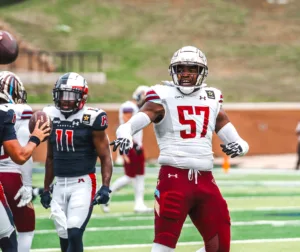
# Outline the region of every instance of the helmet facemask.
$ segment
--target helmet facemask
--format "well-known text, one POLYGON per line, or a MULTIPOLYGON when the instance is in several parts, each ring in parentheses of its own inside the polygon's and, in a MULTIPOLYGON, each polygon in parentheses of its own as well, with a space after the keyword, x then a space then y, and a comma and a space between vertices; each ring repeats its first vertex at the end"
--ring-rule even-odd
POLYGON ((63 115, 64 113, 65 117, 67 117, 78 112, 83 106, 85 102, 83 92, 80 90, 72 89, 68 90, 64 89, 56 88, 53 91, 53 99, 55 103, 56 108, 60 110, 63 115))

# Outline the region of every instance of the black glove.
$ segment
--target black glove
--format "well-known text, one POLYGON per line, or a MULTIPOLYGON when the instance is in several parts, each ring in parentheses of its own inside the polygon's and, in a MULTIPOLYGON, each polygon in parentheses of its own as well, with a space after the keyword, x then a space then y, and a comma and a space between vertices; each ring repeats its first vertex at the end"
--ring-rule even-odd
POLYGON ((142 150, 141 146, 140 146, 136 143, 133 144, 133 149, 136 151, 137 155, 141 155, 142 154, 142 150))
POLYGON ((96 194, 94 198, 92 203, 93 205, 100 204, 105 204, 109 201, 110 197, 109 198, 109 193, 111 193, 111 189, 110 191, 109 187, 102 185, 101 187, 96 194))
POLYGON ((232 158, 236 157, 237 156, 238 156, 243 153, 243 149, 242 149, 241 145, 235 142, 231 142, 226 145, 222 144, 220 145, 222 149, 222 151, 228 155, 231 155, 232 158))
POLYGON ((132 147, 132 141, 130 139, 124 138, 119 138, 115 140, 110 143, 110 145, 113 145, 113 151, 116 151, 119 146, 119 151, 120 155, 127 154, 128 154, 129 151, 132 147))
POLYGON ((50 205, 52 199, 51 195, 49 191, 43 191, 40 195, 41 200, 40 201, 44 208, 47 209, 51 206, 50 205))

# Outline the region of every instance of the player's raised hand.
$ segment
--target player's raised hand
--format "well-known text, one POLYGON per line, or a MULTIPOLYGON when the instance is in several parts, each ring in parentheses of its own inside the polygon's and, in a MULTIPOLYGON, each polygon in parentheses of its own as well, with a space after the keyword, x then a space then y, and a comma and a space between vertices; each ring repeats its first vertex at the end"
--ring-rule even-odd
POLYGON ((222 151, 233 158, 238 156, 243 155, 244 152, 242 147, 239 143, 235 142, 232 142, 225 145, 223 144, 220 145, 222 149, 222 151))
POLYGON ((109 201, 110 197, 109 198, 109 193, 111 193, 111 189, 110 191, 109 187, 102 185, 101 187, 96 194, 94 198, 92 203, 93 205, 100 204, 105 204, 109 201))
POLYGON ((22 207, 26 206, 30 201, 31 203, 32 197, 32 187, 30 186, 22 186, 18 191, 14 198, 14 200, 18 200, 19 197, 20 199, 20 200, 17 206, 18 207, 22 207))
POLYGON ((51 128, 50 127, 49 123, 47 122, 46 122, 39 127, 40 121, 39 119, 36 123, 35 127, 31 135, 33 137, 37 137, 40 141, 41 142, 46 138, 49 136, 51 128))
POLYGON ((42 192, 40 196, 41 200, 40 201, 44 208, 47 209, 51 206, 50 205, 52 198, 50 192, 51 191, 43 191, 43 194, 42 192))
POLYGON ((129 150, 132 148, 133 144, 132 139, 124 138, 118 138, 110 143, 113 147, 113 151, 116 151, 119 146, 119 151, 120 155, 127 154, 128 154, 129 150))

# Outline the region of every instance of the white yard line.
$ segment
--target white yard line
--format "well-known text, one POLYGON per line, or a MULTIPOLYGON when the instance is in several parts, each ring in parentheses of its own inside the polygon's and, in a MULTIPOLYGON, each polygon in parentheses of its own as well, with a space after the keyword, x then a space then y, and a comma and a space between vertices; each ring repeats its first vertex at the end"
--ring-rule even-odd
MULTIPOLYGON (((231 241, 231 244, 243 244, 264 243, 285 242, 293 242, 300 241, 300 238, 280 238, 276 239, 260 239, 240 240, 235 240, 231 241)), ((114 249, 120 249, 141 248, 148 248, 152 247, 152 244, 129 244, 127 245, 113 245, 99 246, 95 246, 85 247, 85 250, 89 250, 114 249)), ((60 250, 57 248, 45 248, 43 249, 35 249, 29 250, 32 252, 55 252, 60 250)), ((200 245, 204 243, 202 242, 179 242, 178 241, 177 246, 191 246, 200 245)))
MULTIPOLYGON (((139 216, 138 214, 130 213, 109 213, 107 214, 102 214, 104 215, 98 214, 92 214, 91 218, 96 219, 101 219, 116 218, 120 218, 128 216, 128 218, 140 220, 145 220, 149 218, 153 218, 153 214, 151 213, 145 215, 147 216, 139 216)), ((253 211, 270 211, 274 210, 278 211, 285 210, 299 210, 300 212, 300 206, 288 206, 284 207, 266 207, 246 208, 229 208, 229 211, 232 212, 253 211)), ((36 219, 49 219, 50 214, 48 215, 43 215, 45 214, 36 216, 36 219)))
MULTIPOLYGON (((300 220, 285 220, 281 221, 275 220, 259 220, 255 221, 235 222, 230 223, 233 226, 251 226, 262 225, 281 226, 300 226, 300 220)), ((86 228, 87 233, 88 232, 94 232, 111 231, 115 231, 142 230, 150 230, 154 229, 154 225, 142 225, 140 226, 125 226, 105 227, 94 227, 86 228)), ((35 234, 43 234, 56 233, 56 230, 52 229, 53 230, 35 230, 35 234)), ((184 224, 184 228, 190 228, 195 226, 192 224, 184 224)))

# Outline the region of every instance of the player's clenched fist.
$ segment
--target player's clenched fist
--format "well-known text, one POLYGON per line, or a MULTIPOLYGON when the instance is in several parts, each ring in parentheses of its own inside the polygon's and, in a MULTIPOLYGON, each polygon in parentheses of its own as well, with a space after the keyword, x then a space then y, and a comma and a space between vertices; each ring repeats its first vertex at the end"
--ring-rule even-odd
POLYGON ((110 197, 109 198, 109 193, 111 193, 111 189, 110 191, 109 187, 102 185, 101 187, 96 194, 94 198, 92 203, 93 205, 100 204, 105 204, 109 201, 110 197))
POLYGON ((44 191, 40 196, 41 200, 40 201, 44 208, 47 209, 51 206, 50 205, 52 199, 51 195, 49 191, 44 191))

